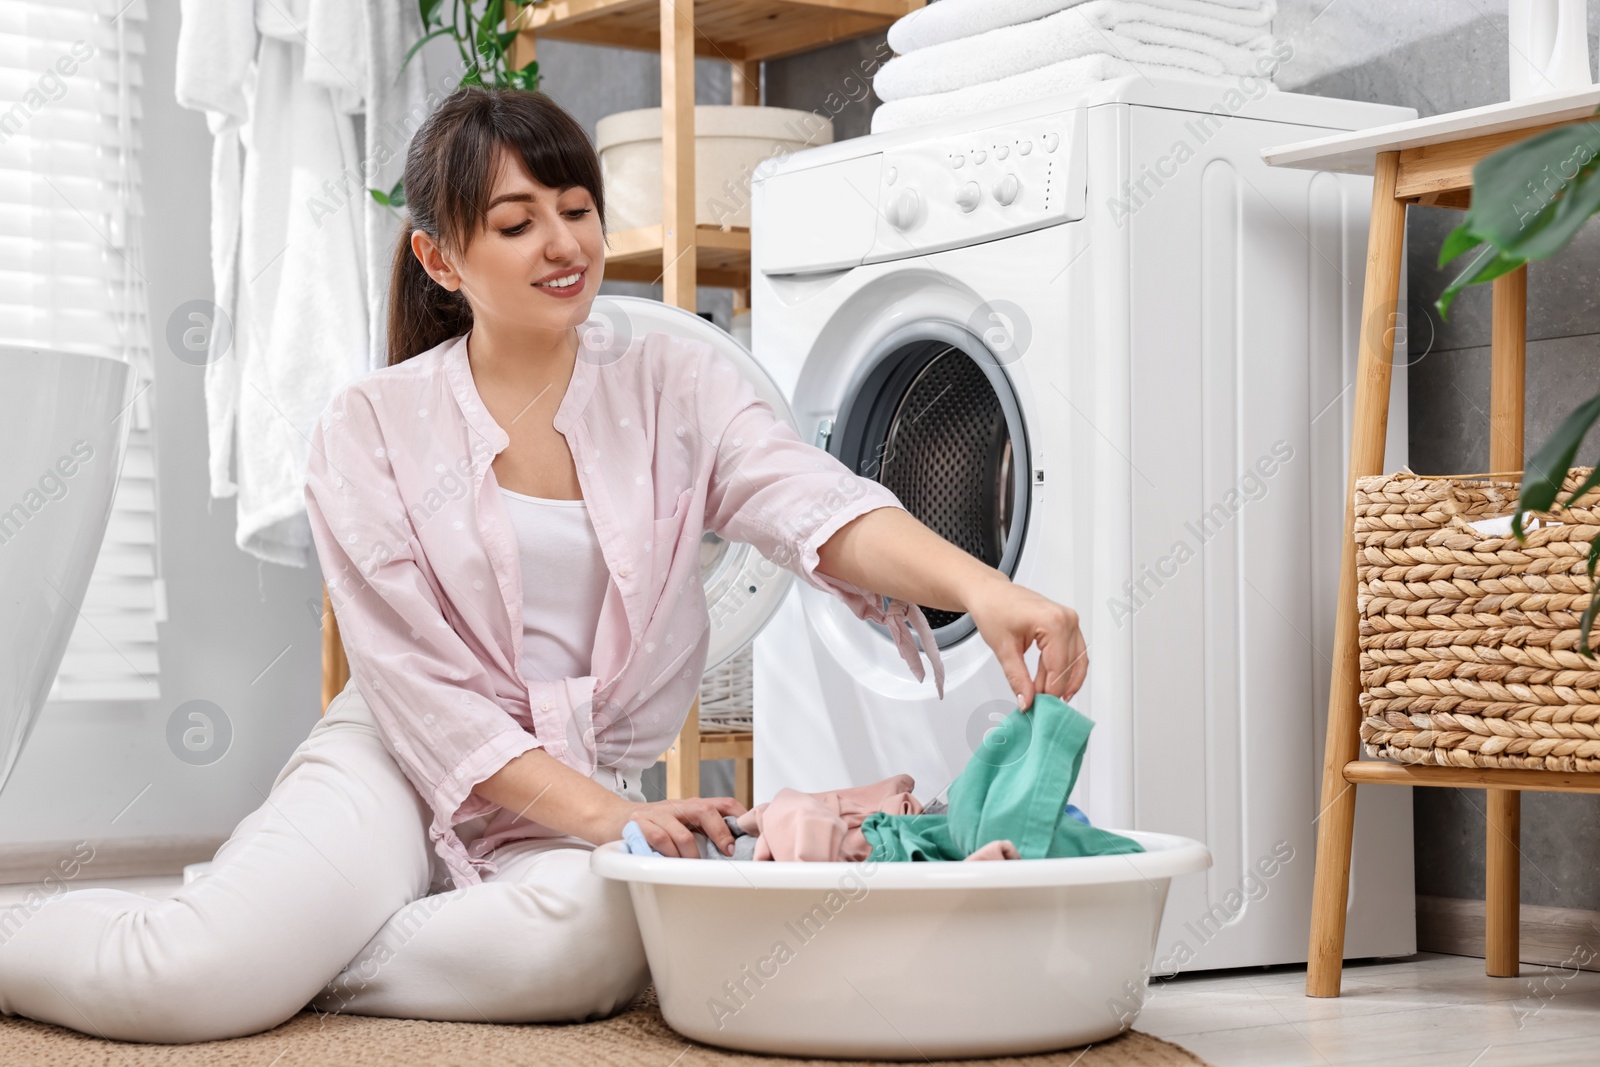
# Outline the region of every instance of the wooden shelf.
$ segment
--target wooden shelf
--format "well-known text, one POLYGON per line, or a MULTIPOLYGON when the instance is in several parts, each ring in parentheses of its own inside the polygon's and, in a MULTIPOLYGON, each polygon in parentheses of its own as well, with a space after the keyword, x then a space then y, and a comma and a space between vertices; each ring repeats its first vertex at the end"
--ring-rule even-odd
MULTIPOLYGON (((699 224, 695 230, 695 246, 697 250, 698 285, 746 290, 750 283, 750 230, 745 227, 724 228, 699 224)), ((609 235, 604 276, 606 280, 659 284, 663 277, 664 247, 663 226, 654 224, 609 235)))
POLYGON ((1600 775, 1593 772, 1563 772, 1535 770, 1483 768, 1463 768, 1369 760, 1357 760, 1345 764, 1343 779, 1351 783, 1470 788, 1486 788, 1551 792, 1600 793, 1600 775))
MULTIPOLYGON (((885 30, 892 22, 923 5, 923 0, 699 0, 693 3, 694 55, 733 62, 775 59, 806 52, 838 42, 885 30)), ((521 22, 514 25, 523 33, 543 38, 656 52, 662 51, 660 0, 553 0, 544 4, 524 7, 521 22)))

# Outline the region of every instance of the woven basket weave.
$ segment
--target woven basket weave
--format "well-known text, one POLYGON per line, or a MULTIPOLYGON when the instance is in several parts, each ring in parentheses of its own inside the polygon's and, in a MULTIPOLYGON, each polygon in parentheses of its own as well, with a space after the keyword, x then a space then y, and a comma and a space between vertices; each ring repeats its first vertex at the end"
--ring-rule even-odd
MULTIPOLYGON (((1589 636, 1594 659, 1579 654, 1579 626, 1593 589, 1586 572, 1590 543, 1600 530, 1600 487, 1588 492, 1572 506, 1524 516, 1525 541, 1475 530, 1469 522, 1516 512, 1521 472, 1425 477, 1406 472, 1358 478, 1355 484, 1355 534, 1359 620, 1361 737, 1366 754, 1408 763, 1475 768, 1600 771, 1600 658, 1595 627, 1589 636)), ((1589 474, 1590 467, 1570 470, 1559 499, 1564 500, 1589 474)))

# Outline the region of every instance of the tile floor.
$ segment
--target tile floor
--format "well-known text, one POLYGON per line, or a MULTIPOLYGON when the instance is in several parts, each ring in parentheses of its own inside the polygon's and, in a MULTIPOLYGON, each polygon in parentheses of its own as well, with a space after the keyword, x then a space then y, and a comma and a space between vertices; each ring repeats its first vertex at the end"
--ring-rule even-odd
MULTIPOLYGON (((1152 982, 1136 1028, 1188 1048, 1216 1067, 1326 1067, 1373 1063, 1388 1067, 1553 1067, 1600 1064, 1600 973, 1524 964, 1519 979, 1492 979, 1484 975, 1482 959, 1420 953, 1402 960, 1346 964, 1341 998, 1306 998, 1303 966, 1198 973, 1152 982)), ((180 880, 148 878, 74 882, 73 889, 107 885, 160 898, 176 888, 180 880)), ((23 900, 29 886, 0 886, 0 907, 23 900)))
POLYGON ((1487 978, 1482 959, 1424 953, 1399 960, 1346 965, 1340 998, 1306 998, 1303 966, 1184 975, 1152 983, 1136 1028, 1185 1047, 1217 1067, 1319 1067, 1323 1065, 1378 1064, 1388 1067, 1543 1067, 1600 1063, 1600 973, 1524 964, 1519 978, 1487 978))

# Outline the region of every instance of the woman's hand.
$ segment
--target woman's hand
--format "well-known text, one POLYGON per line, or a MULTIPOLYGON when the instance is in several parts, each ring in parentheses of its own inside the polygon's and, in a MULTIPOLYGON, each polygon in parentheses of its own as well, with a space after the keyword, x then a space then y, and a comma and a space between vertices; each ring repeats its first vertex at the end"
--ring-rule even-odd
POLYGON ((1067 701, 1080 689, 1089 663, 1077 613, 997 574, 967 595, 967 609, 982 637, 995 653, 1022 710, 1031 707, 1034 696, 1045 692, 1067 701), (1036 676, 1029 678, 1023 654, 1034 644, 1040 651, 1036 676))
POLYGON ((598 843, 621 839, 623 825, 630 820, 637 822, 647 842, 657 851, 668 857, 700 858, 700 850, 693 836, 696 829, 710 838, 720 852, 727 856, 733 851, 734 836, 724 820, 725 815, 739 816, 747 810, 740 801, 733 797, 688 798, 649 802, 634 802, 612 795, 616 803, 608 807, 599 822, 598 843))

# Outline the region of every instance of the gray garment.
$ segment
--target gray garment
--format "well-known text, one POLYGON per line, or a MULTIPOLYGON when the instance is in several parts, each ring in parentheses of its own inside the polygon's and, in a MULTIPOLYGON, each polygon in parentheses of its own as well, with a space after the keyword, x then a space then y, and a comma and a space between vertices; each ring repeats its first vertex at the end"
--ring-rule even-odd
POLYGON ((721 854, 714 842, 708 837, 701 835, 696 836, 701 858, 716 858, 726 860, 752 860, 759 835, 749 835, 739 826, 736 816, 723 816, 734 836, 734 852, 730 855, 721 854))

